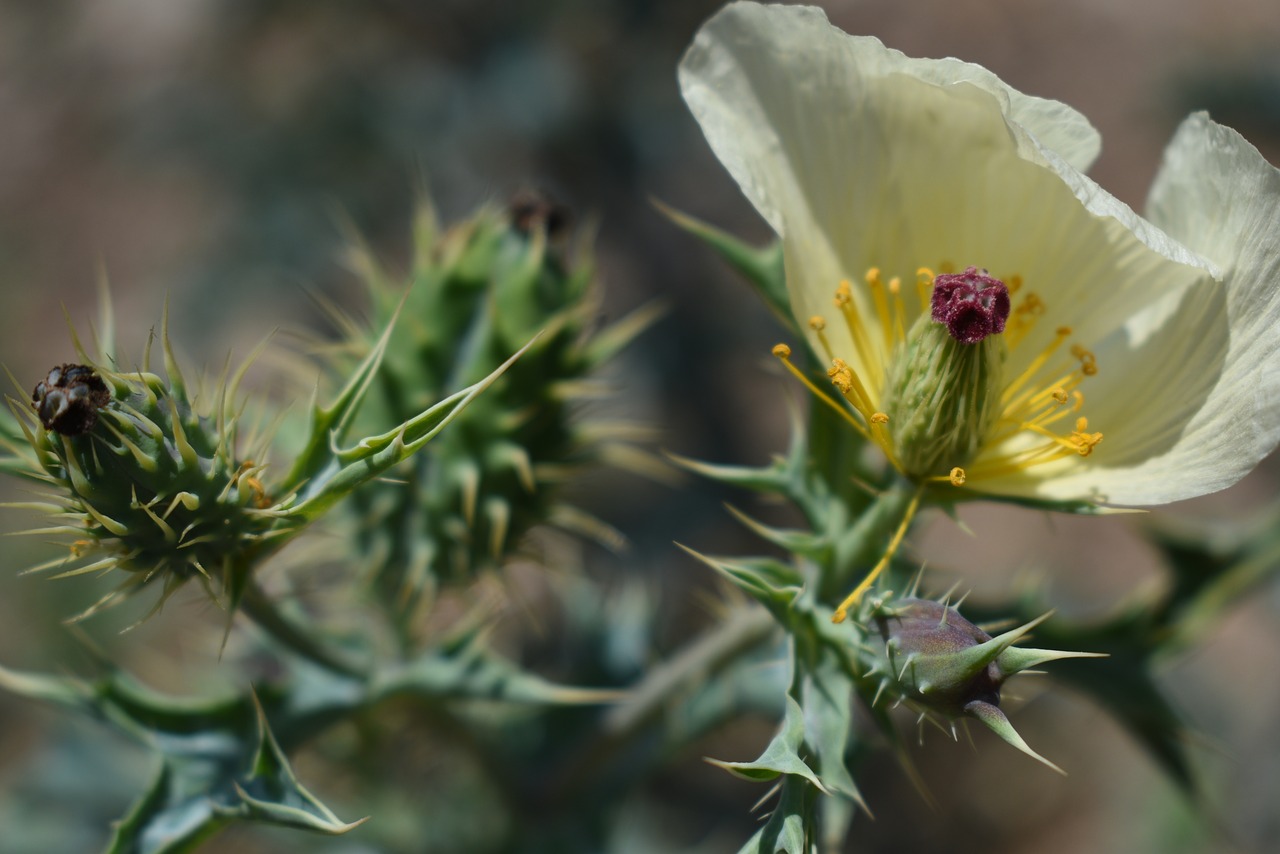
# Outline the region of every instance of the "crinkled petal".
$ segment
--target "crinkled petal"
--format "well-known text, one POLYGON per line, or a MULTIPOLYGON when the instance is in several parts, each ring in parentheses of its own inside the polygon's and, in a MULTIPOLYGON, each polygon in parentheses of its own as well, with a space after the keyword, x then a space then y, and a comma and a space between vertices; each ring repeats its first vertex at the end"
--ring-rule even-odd
MULTIPOLYGON (((1096 134, 1073 110, 1012 91, 987 71, 955 60, 911 60, 871 39, 849 36, 832 27, 818 9, 736 3, 705 24, 680 67, 681 90, 719 158, 783 241, 793 311, 800 321, 823 315, 831 351, 850 362, 875 398, 883 393, 886 330, 859 279, 870 266, 910 280, 917 266, 981 266, 1004 278, 1016 273, 1047 307, 1043 319, 1013 348, 1007 370, 1016 377, 1062 328, 1097 356, 1100 371, 1083 384, 1090 431, 1102 431, 1106 439, 1091 456, 1026 467, 997 479, 1006 455, 1043 440, 1026 431, 983 453, 992 476, 976 487, 1004 494, 1134 504, 1162 503, 1219 489, 1237 480, 1280 441, 1280 373, 1272 331, 1280 320, 1280 290, 1270 286, 1280 265, 1268 228, 1279 219, 1280 178, 1245 141, 1201 117, 1192 117, 1175 138, 1151 198, 1151 221, 1144 220, 1081 173, 1096 152, 1096 134), (844 279, 853 281, 855 307, 864 320, 855 327, 871 344, 860 349, 832 307, 834 289, 844 279)), ((1050 360, 1028 386, 1042 387, 1064 368, 1050 360)), ((909 316, 923 307, 910 286, 903 291, 909 316)))
POLYGON ((1280 443, 1280 247, 1280 173, 1237 133, 1198 113, 1184 121, 1169 146, 1148 202, 1148 215, 1154 223, 1223 269, 1222 286, 1207 283, 1189 295, 1168 319, 1157 312, 1135 318, 1127 327, 1131 339, 1144 341, 1136 350, 1130 385, 1143 426, 1136 439, 1114 463, 1055 486, 1064 490, 1087 480, 1116 504, 1158 504, 1219 490, 1239 480, 1280 443))
MULTIPOLYGON (((841 279, 856 281, 873 265, 909 282, 918 266, 981 266, 998 276, 1017 274, 1048 304, 1052 319, 1037 325, 1012 356, 1009 369, 1016 374, 1054 337, 1056 327, 1068 326, 1086 343, 1104 340, 1160 293, 1173 297, 1214 268, 1146 222, 1073 168, 1094 138, 1086 122, 1069 109, 1014 92, 985 70, 953 60, 911 60, 870 38, 850 36, 831 26, 819 9, 738 3, 725 8, 702 28, 680 67, 682 91, 713 149, 762 215, 782 237, 794 314, 803 322, 815 314, 830 318, 832 294, 841 279)), ((849 361, 875 397, 880 391, 885 366, 864 363, 845 325, 827 322, 826 333, 833 351, 849 361)), ((886 352, 879 324, 866 328, 872 354, 886 352)), ((875 311, 863 288, 853 290, 862 317, 875 311)), ((912 287, 904 293, 909 315, 922 309, 912 287)))

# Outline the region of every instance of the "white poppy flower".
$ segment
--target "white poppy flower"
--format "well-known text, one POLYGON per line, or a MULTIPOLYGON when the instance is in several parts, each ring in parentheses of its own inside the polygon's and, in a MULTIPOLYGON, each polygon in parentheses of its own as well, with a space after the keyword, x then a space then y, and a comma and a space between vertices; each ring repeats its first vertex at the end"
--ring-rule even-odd
MULTIPOLYGON (((976 492, 1041 500, 1143 505, 1175 501, 1227 487, 1252 469, 1280 440, 1280 176, 1239 134, 1197 114, 1184 121, 1167 151, 1143 219, 1084 176, 1101 145, 1087 119, 1063 104, 1020 94, 981 67, 959 61, 910 59, 871 38, 847 35, 830 25, 821 9, 731 4, 703 26, 680 66, 680 88, 717 156, 782 240, 792 313, 849 404, 848 418, 914 480, 948 480, 976 492), (959 442, 905 469, 887 407, 908 377, 903 362, 917 317, 928 316, 935 273, 971 268, 1006 288, 1012 306, 999 338, 1001 364, 993 416, 960 426, 977 434, 972 448, 959 442)), ((938 417, 955 420, 955 406, 938 417)))

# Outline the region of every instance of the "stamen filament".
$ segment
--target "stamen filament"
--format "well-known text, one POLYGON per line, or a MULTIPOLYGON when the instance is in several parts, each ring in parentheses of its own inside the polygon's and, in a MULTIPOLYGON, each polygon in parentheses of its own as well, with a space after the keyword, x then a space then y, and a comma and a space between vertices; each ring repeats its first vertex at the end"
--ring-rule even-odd
POLYGON ((1004 396, 1006 400, 1028 382, 1034 374, 1040 370, 1052 355, 1071 333, 1069 327, 1060 327, 1056 332, 1053 340, 1035 357, 1024 371, 1012 382, 1007 385, 1004 391, 1004 396))
POLYGON ((779 359, 789 372, 805 386, 809 391, 835 411, 843 418, 861 435, 869 441, 873 438, 864 426, 855 419, 851 413, 819 388, 801 371, 792 364, 789 357, 791 352, 789 346, 782 344, 777 344, 771 353, 779 359))
POLYGON ((935 277, 933 271, 926 267, 920 267, 916 272, 917 277, 916 284, 922 310, 926 307, 930 306, 933 284, 935 277))
POLYGON ((842 280, 837 288, 835 298, 835 305, 840 309, 850 335, 862 364, 867 370, 881 372, 884 366, 879 359, 873 360, 863 329, 850 283, 846 280, 842 280))
POLYGON ((923 487, 920 487, 913 495, 906 509, 903 519, 893 536, 883 556, 868 574, 840 604, 836 609, 832 618, 832 623, 841 623, 846 619, 848 609, 857 603, 861 597, 884 571, 899 547, 918 509, 923 487))
POLYGON ((893 342, 905 340, 906 336, 904 317, 905 318, 906 311, 901 292, 901 279, 894 276, 888 283, 889 292, 892 296, 894 325, 895 336, 893 342))
POLYGON ((893 340, 892 322, 885 284, 881 276, 881 270, 873 267, 867 273, 865 277, 866 282, 870 289, 886 348, 888 348, 893 340))

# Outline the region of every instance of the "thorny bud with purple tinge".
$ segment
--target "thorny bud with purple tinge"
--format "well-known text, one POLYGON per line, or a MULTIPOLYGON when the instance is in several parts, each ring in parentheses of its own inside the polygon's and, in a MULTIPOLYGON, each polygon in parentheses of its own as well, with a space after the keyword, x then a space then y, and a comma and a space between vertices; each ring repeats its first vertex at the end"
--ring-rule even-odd
POLYGON ((887 693, 908 703, 926 714, 933 713, 952 720, 963 716, 977 719, 1010 744, 1051 767, 1057 768, 1028 747, 999 708, 1001 686, 1011 675, 1049 661, 1077 657, 1096 657, 1097 654, 1013 647, 1048 615, 993 638, 947 604, 910 597, 872 602, 871 621, 882 644, 870 641, 874 651, 868 675, 879 677, 877 697, 887 693))

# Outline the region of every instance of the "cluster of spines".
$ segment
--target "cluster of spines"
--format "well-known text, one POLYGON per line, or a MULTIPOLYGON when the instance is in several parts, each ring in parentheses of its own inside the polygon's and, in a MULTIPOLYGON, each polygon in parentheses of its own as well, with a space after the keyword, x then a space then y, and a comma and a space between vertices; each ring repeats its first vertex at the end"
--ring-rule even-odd
POLYGON ((240 556, 266 536, 273 517, 259 476, 263 465, 236 456, 237 413, 233 402, 243 369, 232 380, 220 380, 209 413, 196 412, 168 339, 166 319, 162 342, 167 380, 151 372, 149 348, 140 370, 125 373, 105 367, 110 357, 90 358, 73 329, 72 337, 81 365, 60 365, 38 386, 31 403, 11 398, 10 405, 26 444, 9 441, 10 471, 41 482, 49 488, 45 500, 23 505, 50 514, 52 525, 21 533, 69 537, 69 551, 27 571, 57 571, 57 578, 117 570, 129 573, 117 588, 79 615, 81 619, 154 582, 162 586, 156 608, 187 580, 198 578, 214 599, 235 586, 240 556), (71 398, 75 404, 93 407, 84 418, 58 422, 45 402, 62 391, 58 382, 69 374, 102 393, 71 398))
POLYGON ((898 597, 887 594, 867 602, 861 612, 858 657, 862 664, 861 680, 869 691, 873 708, 881 703, 905 704, 919 713, 918 724, 932 723, 956 737, 955 721, 966 718, 979 721, 1006 742, 1053 769, 1062 770, 1030 748, 1014 728, 999 706, 1002 686, 1012 676, 1053 660, 1099 656, 1093 653, 1014 647, 1050 615, 1045 615, 994 637, 961 615, 947 598, 937 601, 908 596, 898 597))
POLYGON ((591 332, 598 312, 592 264, 585 244, 571 249, 564 244, 564 216, 558 209, 524 199, 505 211, 487 210, 440 236, 430 215, 424 217, 416 236, 418 253, 407 293, 388 286, 386 277, 363 256, 377 323, 396 310, 401 316, 365 415, 396 418, 421 395, 435 394, 443 384, 484 375, 516 349, 534 339, 526 354, 423 455, 391 482, 358 496, 360 545, 382 597, 403 614, 410 614, 436 584, 466 581, 500 564, 522 545, 525 532, 546 521, 611 540, 616 537, 606 525, 561 501, 555 486, 602 458, 602 447, 635 428, 579 420, 576 402, 602 390, 591 374, 646 324, 653 313, 644 311, 603 332, 591 332))

